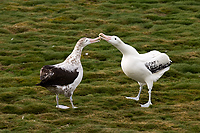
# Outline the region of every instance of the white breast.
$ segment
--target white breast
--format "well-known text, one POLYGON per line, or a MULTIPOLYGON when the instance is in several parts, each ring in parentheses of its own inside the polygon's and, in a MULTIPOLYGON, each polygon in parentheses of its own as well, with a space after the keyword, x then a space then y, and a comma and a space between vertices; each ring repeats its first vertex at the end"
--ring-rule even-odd
POLYGON ((128 77, 133 79, 142 83, 145 83, 145 79, 151 75, 151 71, 150 73, 145 66, 143 61, 140 58, 131 56, 123 56, 121 63, 121 66, 123 71, 128 77))

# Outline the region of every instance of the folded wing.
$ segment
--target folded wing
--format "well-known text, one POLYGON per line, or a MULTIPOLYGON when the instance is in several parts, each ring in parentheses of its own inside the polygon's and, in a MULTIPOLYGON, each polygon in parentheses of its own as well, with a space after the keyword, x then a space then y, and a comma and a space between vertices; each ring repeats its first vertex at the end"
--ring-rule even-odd
POLYGON ((59 68, 52 65, 47 65, 43 67, 40 72, 40 76, 41 82, 37 85, 40 85, 44 87, 46 86, 63 85, 67 85, 73 83, 74 81, 78 76, 79 72, 77 72, 77 69, 74 69, 74 71, 69 71, 65 69, 59 68))

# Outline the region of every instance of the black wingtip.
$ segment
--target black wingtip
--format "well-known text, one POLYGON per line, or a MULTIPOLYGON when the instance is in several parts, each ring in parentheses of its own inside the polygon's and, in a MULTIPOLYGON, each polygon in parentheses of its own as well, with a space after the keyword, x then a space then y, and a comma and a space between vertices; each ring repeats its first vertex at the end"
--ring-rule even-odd
POLYGON ((39 82, 38 84, 35 85, 37 86, 41 86, 39 82))

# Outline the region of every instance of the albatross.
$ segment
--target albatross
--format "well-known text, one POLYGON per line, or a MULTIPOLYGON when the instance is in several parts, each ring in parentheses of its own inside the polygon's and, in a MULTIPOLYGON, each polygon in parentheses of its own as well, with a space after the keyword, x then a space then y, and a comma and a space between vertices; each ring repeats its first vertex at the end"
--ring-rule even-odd
POLYGON ((124 73, 130 78, 138 82, 139 86, 140 86, 139 91, 137 97, 125 97, 128 99, 132 99, 138 101, 143 87, 146 84, 148 88, 149 98, 148 102, 145 104, 140 106, 143 107, 148 107, 152 105, 151 98, 151 91, 153 86, 153 82, 156 82, 165 72, 169 70, 172 61, 169 58, 167 54, 154 50, 144 54, 139 54, 136 49, 131 46, 124 43, 119 37, 115 36, 109 36, 102 33, 98 35, 104 40, 116 47, 123 55, 121 62, 121 67, 124 73))
POLYGON ((94 39, 92 39, 84 37, 85 38, 81 38, 76 44, 71 54, 61 63, 53 65, 46 65, 41 68, 40 73, 40 78, 41 82, 36 86, 42 86, 46 88, 51 92, 55 93, 56 95, 56 99, 57 103, 56 107, 59 108, 64 109, 68 109, 69 107, 63 105, 59 105, 59 99, 58 95, 60 94, 64 94, 64 96, 69 97, 71 102, 72 108, 78 108, 73 105, 73 101, 72 97, 73 93, 76 88, 80 83, 82 79, 83 75, 83 70, 82 65, 80 60, 81 58, 82 49, 89 44, 97 42, 99 42, 100 37, 98 37, 94 39))

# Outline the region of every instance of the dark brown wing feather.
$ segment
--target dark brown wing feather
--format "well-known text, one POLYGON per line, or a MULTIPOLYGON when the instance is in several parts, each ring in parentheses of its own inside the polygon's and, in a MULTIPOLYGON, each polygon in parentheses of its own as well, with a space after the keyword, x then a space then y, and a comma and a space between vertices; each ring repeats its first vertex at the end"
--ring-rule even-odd
POLYGON ((38 85, 45 87, 49 86, 62 85, 60 86, 65 85, 67 85, 73 83, 74 81, 78 76, 79 72, 78 73, 76 68, 74 71, 63 70, 65 69, 54 67, 56 66, 49 65, 44 66, 41 70, 41 74, 40 77, 41 81, 38 85))

